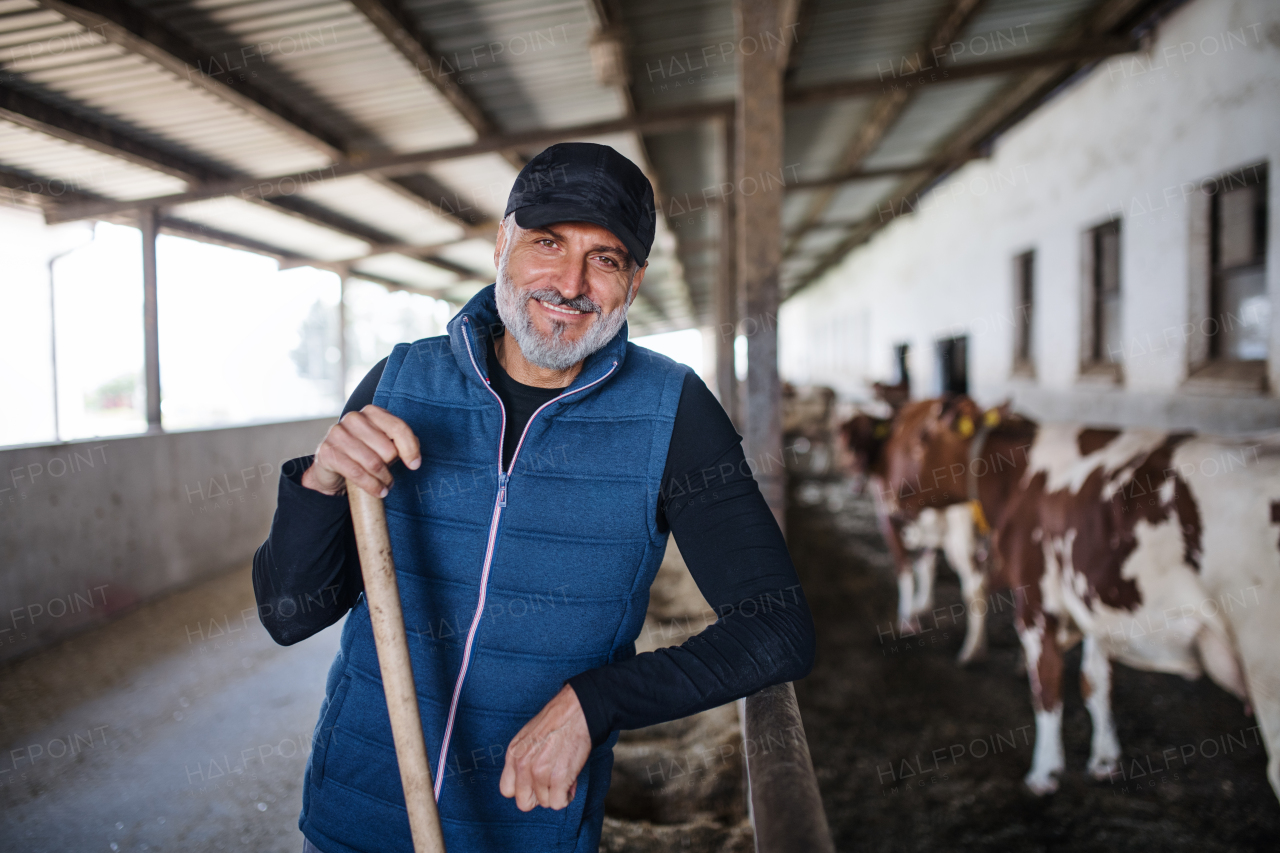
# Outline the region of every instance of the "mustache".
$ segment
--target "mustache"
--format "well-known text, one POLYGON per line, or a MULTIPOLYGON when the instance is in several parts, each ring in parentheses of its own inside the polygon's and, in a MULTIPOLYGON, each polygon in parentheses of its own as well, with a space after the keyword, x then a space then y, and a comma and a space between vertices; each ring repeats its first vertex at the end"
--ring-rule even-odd
POLYGON ((585 294, 568 300, 553 288, 545 288, 527 293, 527 299, 535 299, 555 305, 563 306, 577 311, 601 314, 603 309, 585 294))

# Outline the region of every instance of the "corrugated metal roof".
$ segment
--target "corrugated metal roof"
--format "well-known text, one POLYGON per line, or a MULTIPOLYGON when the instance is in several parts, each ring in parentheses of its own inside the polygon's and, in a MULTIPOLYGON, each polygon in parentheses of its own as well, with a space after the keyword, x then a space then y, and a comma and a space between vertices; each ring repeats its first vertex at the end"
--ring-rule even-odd
MULTIPOLYGON (((150 199, 183 191, 188 184, 232 174, 264 177, 309 170, 321 175, 333 157, 415 152, 475 141, 478 127, 437 89, 437 82, 453 83, 487 125, 505 133, 568 126, 623 117, 631 101, 639 112, 733 99, 740 42, 734 31, 732 0, 656 0, 621 4, 620 28, 630 77, 628 91, 596 78, 589 48, 601 22, 594 0, 404 0, 405 15, 436 59, 430 67, 415 67, 349 0, 123 0, 170 29, 190 50, 198 69, 181 74, 31 0, 0 0, 0 98, 10 92, 53 112, 55 125, 0 120, 0 168, 9 184, 29 181, 116 200, 150 199), (243 100, 255 91, 288 108, 278 117, 243 100), (102 153, 127 142, 128 157, 102 153)), ((268 203, 228 197, 177 206, 168 214, 292 255, 328 262, 355 259, 355 269, 379 280, 463 297, 492 275, 492 241, 475 237, 473 223, 493 223, 502 213, 517 168, 498 152, 431 164, 394 179, 366 175, 307 183, 268 203), (447 269, 399 253, 362 258, 384 236, 390 242, 454 245, 432 250, 447 269)), ((822 181, 850 164, 850 147, 897 76, 913 67, 951 0, 804 0, 797 26, 767 34, 768 38, 796 37, 787 84, 793 90, 850 80, 887 79, 879 91, 787 108, 784 168, 787 180, 822 181)), ((643 297, 634 307, 633 329, 673 328, 712 321, 722 210, 713 196, 726 175, 721 133, 711 122, 661 133, 618 134, 602 139, 651 171, 665 202, 643 297)), ((1016 72, 918 88, 853 168, 880 169, 926 163, 1022 76, 1016 72)), ((782 270, 784 282, 801 282, 855 229, 874 227, 877 209, 919 184, 919 176, 880 176, 788 193, 782 210, 786 231, 813 224, 809 234, 796 234, 782 270)), ((958 64, 1026 54, 1057 45, 1103 0, 991 0, 980 4, 939 60, 958 64)), ((1138 13, 1157 4, 1142 0, 1138 13)))
POLYGON ((403 152, 470 142, 477 134, 431 85, 424 85, 417 70, 388 44, 372 24, 350 4, 339 0, 253 0, 197 0, 193 2, 166 0, 136 0, 139 6, 145 7, 206 50, 210 69, 223 68, 233 78, 247 73, 359 150, 403 152))
POLYGON ((718 0, 654 0, 656 2, 625 4, 624 15, 628 34, 632 88, 638 106, 647 109, 665 108, 687 104, 729 100, 735 96, 737 48, 732 4, 718 0))
POLYGON ((171 211, 177 217, 227 233, 249 236, 255 234, 261 235, 264 241, 298 255, 321 260, 333 260, 362 255, 368 251, 369 244, 333 230, 233 197, 225 197, 176 207, 171 211))
POLYGON ((617 91, 596 81, 587 47, 596 26, 586 0, 554 0, 545 3, 528 0, 411 0, 405 4, 426 31, 431 33, 438 52, 458 79, 507 131, 569 126, 623 115, 624 105, 617 91))
POLYGON ((832 199, 822 220, 826 222, 849 222, 873 215, 878 215, 877 208, 883 206, 886 196, 890 196, 897 183, 896 178, 878 178, 878 179, 855 182, 843 185, 832 199))
POLYGON ((949 0, 898 0, 891 2, 876 0, 813 0, 810 24, 803 43, 799 46, 801 63, 793 82, 800 87, 839 80, 877 76, 881 71, 892 75, 894 67, 900 69, 904 59, 914 60, 918 49, 936 25, 949 0))
POLYGON ((876 151, 864 160, 864 166, 869 169, 907 165, 922 162, 984 103, 1008 83, 1009 78, 1003 74, 939 86, 924 86, 912 102, 908 105, 890 131, 885 135, 876 151))
POLYGON ((462 238, 464 229, 456 221, 452 221, 366 177, 358 175, 309 185, 297 193, 301 197, 316 201, 336 210, 341 210, 349 217, 388 233, 400 241, 408 243, 431 244, 462 238))
POLYGON ((1089 0, 1057 0, 1047 3, 1036 0, 989 0, 980 6, 971 23, 957 40, 954 49, 947 52, 947 60, 959 63, 978 61, 1000 55, 1014 55, 1031 52, 1050 46, 1081 18, 1082 14, 1098 4, 1089 0))

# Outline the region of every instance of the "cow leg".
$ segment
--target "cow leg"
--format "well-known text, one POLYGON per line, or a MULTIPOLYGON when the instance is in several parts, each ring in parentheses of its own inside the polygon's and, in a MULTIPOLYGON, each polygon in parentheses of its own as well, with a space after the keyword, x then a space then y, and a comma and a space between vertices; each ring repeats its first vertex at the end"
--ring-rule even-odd
POLYGON ((1036 796, 1051 793, 1058 789, 1058 776, 1065 767, 1062 739, 1062 712, 1061 691, 1062 655, 1056 641, 1056 618, 1046 614, 1033 626, 1020 626, 1019 634, 1026 658, 1036 724, 1036 738, 1031 769, 1023 781, 1036 796))
POLYGON ((958 518, 949 509, 944 547, 948 561, 959 576, 967 620, 965 640, 958 657, 960 664, 967 664, 984 658, 987 648, 985 628, 985 576, 975 560, 975 543, 972 518, 966 504, 961 506, 961 514, 958 518))
POLYGON ((936 576, 937 548, 927 547, 919 554, 914 562, 913 568, 915 579, 915 593, 911 606, 913 616, 931 610, 933 602, 933 589, 936 576))
POLYGON ((898 618, 898 633, 902 636, 914 635, 920 630, 911 610, 914 597, 914 583, 910 561, 902 539, 901 527, 903 522, 890 513, 888 503, 884 498, 883 487, 878 478, 873 478, 877 522, 891 555, 897 576, 899 591, 898 618))
POLYGON ((897 566, 897 576, 899 592, 898 613, 898 633, 902 636, 910 636, 919 632, 919 626, 913 610, 914 590, 914 575, 910 563, 905 563, 897 566))
POLYGON ((1088 770, 1095 779, 1103 780, 1110 779, 1119 768, 1120 750, 1112 713, 1111 698, 1111 667, 1109 659, 1094 636, 1086 635, 1084 639, 1081 669, 1081 690, 1092 719, 1092 742, 1088 770))

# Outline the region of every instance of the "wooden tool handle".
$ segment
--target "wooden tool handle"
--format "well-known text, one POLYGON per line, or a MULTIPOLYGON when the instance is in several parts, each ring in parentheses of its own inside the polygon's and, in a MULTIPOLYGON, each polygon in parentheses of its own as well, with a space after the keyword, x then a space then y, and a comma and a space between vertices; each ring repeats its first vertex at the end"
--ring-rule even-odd
POLYGON ((384 507, 381 499, 369 494, 349 480, 347 487, 367 600, 409 819, 415 853, 446 853, 434 794, 433 781, 426 751, 384 507))

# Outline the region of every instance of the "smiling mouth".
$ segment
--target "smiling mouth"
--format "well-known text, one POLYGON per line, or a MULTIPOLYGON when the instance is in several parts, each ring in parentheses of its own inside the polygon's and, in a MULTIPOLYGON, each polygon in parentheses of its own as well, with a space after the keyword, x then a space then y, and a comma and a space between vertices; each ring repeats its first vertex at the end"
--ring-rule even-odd
POLYGON ((542 306, 551 311, 567 315, 581 315, 589 312, 580 311, 570 308, 566 306, 553 304, 544 300, 537 300, 542 306))

